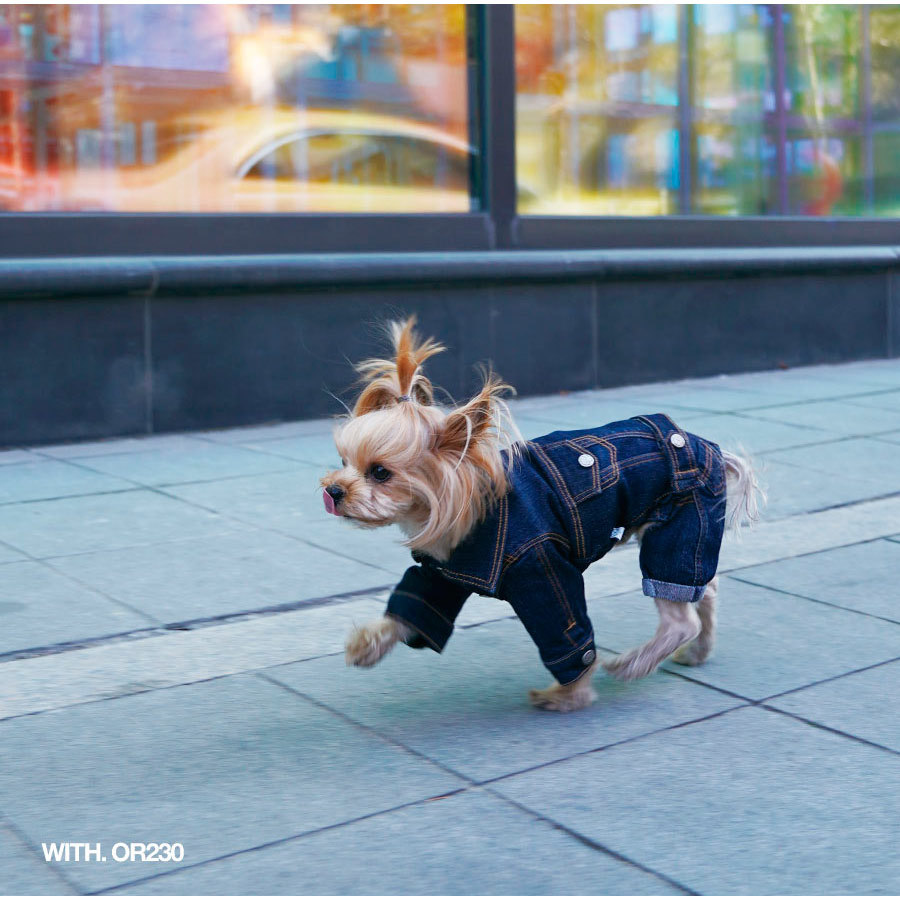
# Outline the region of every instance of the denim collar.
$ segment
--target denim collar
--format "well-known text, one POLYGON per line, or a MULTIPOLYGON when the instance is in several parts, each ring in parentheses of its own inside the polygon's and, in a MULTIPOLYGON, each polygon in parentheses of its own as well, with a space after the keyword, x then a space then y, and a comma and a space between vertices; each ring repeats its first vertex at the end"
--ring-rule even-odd
POLYGON ((503 561, 506 543, 509 511, 508 497, 504 495, 468 537, 452 551, 450 557, 443 563, 421 554, 414 554, 414 558, 434 567, 443 575, 451 580, 465 585, 482 594, 493 594, 497 589, 503 570, 503 561))

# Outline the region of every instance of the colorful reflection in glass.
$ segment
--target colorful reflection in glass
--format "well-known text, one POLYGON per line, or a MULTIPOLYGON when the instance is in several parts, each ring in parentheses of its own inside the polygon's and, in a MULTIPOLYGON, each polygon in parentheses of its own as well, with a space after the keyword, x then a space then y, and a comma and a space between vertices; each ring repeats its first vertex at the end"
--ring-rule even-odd
POLYGON ((560 215, 857 215, 900 216, 900 10, 899 6, 723 5, 566 6, 522 5, 516 9, 517 81, 517 168, 520 181, 529 187, 519 204, 522 213, 560 215))
POLYGON ((0 6, 0 210, 69 210, 267 212, 315 211, 438 212, 471 210, 469 175, 470 161, 464 7, 395 5, 62 5, 0 6))

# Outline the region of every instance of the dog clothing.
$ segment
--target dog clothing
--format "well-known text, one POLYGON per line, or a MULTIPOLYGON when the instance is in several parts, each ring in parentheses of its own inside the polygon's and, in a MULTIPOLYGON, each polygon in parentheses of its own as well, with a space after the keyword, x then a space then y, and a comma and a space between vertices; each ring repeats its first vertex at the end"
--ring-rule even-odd
POLYGON ((509 472, 509 491, 445 562, 414 552, 417 564, 408 569, 388 600, 387 614, 409 625, 417 633, 407 643, 442 651, 464 602, 472 592, 508 601, 537 645, 543 663, 561 685, 575 681, 596 658, 592 627, 587 613, 582 572, 614 547, 626 530, 649 524, 641 539, 640 558, 644 594, 673 601, 698 602, 717 570, 725 513, 725 472, 719 446, 678 428, 667 415, 656 414, 608 424, 596 429, 559 431, 528 441, 509 472))

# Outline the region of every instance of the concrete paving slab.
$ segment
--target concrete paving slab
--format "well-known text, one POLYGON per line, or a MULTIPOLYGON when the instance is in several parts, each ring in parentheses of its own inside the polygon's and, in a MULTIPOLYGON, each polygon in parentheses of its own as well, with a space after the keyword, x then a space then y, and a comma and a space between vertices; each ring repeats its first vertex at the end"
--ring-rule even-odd
POLYGON ((668 895, 680 893, 664 880, 582 843, 544 821, 480 790, 419 804, 285 843, 137 884, 113 894, 255 894, 263 887, 267 894, 314 895, 575 895, 579 894, 668 895))
POLYGON ((12 504, 24 501, 33 501, 117 491, 132 490, 134 485, 122 479, 91 471, 59 461, 39 460, 0 467, 0 504, 12 504))
POLYGON ((638 400, 665 402, 674 410, 678 408, 690 409, 705 412, 728 412, 772 405, 779 400, 764 392, 747 388, 721 387, 714 378, 700 384, 670 383, 639 386, 622 390, 621 397, 638 400))
POLYGON ((340 659, 328 658, 270 670, 271 677, 478 782, 604 746, 636 735, 694 720, 734 706, 740 701, 664 673, 635 684, 624 685, 600 674, 593 680, 600 699, 591 708, 563 716, 535 710, 527 700, 528 689, 546 687, 553 680, 540 663, 536 648, 519 620, 509 620, 455 633, 441 657, 429 650, 416 651, 401 646, 372 670, 348 669, 340 659))
POLYGON ((316 467, 322 475, 327 471, 340 467, 340 457, 336 448, 332 434, 328 433, 309 434, 255 442, 244 445, 247 449, 260 451, 274 456, 306 463, 316 467))
POLYGON ((173 623, 240 612, 342 594, 366 588, 381 588, 393 579, 390 573, 323 550, 314 550, 292 538, 246 526, 231 533, 162 544, 70 556, 54 561, 57 569, 140 610, 160 622, 173 623))
POLYGON ((401 545, 402 534, 396 526, 372 531, 358 528, 346 521, 327 514, 323 506, 319 478, 326 472, 323 468, 306 465, 294 471, 269 474, 203 484, 182 485, 166 488, 166 494, 254 525, 297 537, 321 547, 381 568, 399 578, 412 562, 409 550, 401 545))
MULTIPOLYGON (((713 657, 700 667, 685 667, 667 661, 665 669, 755 701, 900 656, 900 627, 866 616, 765 589, 724 577, 720 582, 718 643, 713 657)), ((653 600, 636 594, 593 600, 588 606, 598 644, 619 652, 646 642, 654 633, 657 617, 653 600)))
POLYGON ((717 443, 725 450, 755 454, 778 449, 816 443, 831 439, 831 435, 823 430, 797 426, 778 422, 763 422, 743 416, 726 414, 700 416, 691 420, 686 430, 717 443))
POLYGON ((812 447, 773 452, 766 458, 838 477, 831 480, 854 479, 864 479, 878 481, 882 484, 882 494, 900 491, 900 455, 893 446, 887 443, 866 438, 853 438, 812 447))
POLYGON ((194 438, 227 444, 251 444, 266 441, 306 435, 331 434, 336 421, 330 417, 311 420, 285 422, 197 432, 193 433, 194 438))
POLYGON ((187 631, 170 631, 133 640, 104 643, 62 653, 3 662, 0 683, 0 718, 7 718, 206 680, 330 654, 342 654, 345 635, 353 624, 372 619, 381 612, 384 604, 366 597, 341 603, 233 621, 187 631))
POLYGON ((128 492, 0 506, 0 541, 31 556, 41 558, 164 542, 194 537, 228 533, 241 527, 215 513, 195 508, 170 497, 146 490, 135 489, 128 492))
POLYGON ((70 459, 74 460, 112 455, 118 455, 134 453, 148 453, 158 451, 187 451, 196 447, 201 442, 192 434, 166 434, 164 435, 145 435, 127 438, 111 438, 95 441, 78 442, 38 447, 33 452, 43 457, 50 457, 62 460, 70 459))
POLYGON ((13 449, 0 452, 0 466, 7 465, 14 465, 25 462, 35 462, 40 460, 41 458, 28 450, 22 449, 13 449))
POLYGON ((829 434, 856 435, 868 435, 888 431, 900 427, 900 410, 896 411, 878 407, 871 407, 845 401, 827 400, 814 402, 781 406, 767 409, 755 409, 746 413, 753 418, 821 429, 829 434))
POLYGON ((758 456, 753 460, 758 479, 767 496, 767 502, 762 512, 763 521, 774 520, 858 502, 892 493, 892 488, 881 479, 855 470, 850 466, 838 476, 801 463, 805 459, 818 464, 820 450, 830 445, 823 444, 813 447, 792 450, 778 451, 772 455, 758 456))
MULTIPOLYGON (((236 676, 0 722, 0 742, 5 762, 0 772, 0 808, 32 844, 77 838, 111 848, 115 842, 158 840, 183 843, 186 863, 194 863, 449 792, 463 785, 459 780, 411 754, 255 676, 236 676)), ((89 892, 176 868, 175 863, 112 862, 64 863, 66 876, 89 892)))
POLYGON ((818 367, 813 369, 796 369, 780 371, 768 371, 735 375, 725 375, 711 381, 725 388, 736 390, 750 390, 767 395, 773 404, 834 399, 885 390, 885 386, 878 381, 867 380, 864 374, 827 367, 818 367))
POLYGON ((895 894, 900 892, 900 856, 894 851, 900 820, 896 799, 900 788, 900 761, 896 756, 758 708, 747 708, 508 779, 494 786, 498 792, 702 894, 722 895, 793 894, 895 894))
POLYGON ((618 400, 600 399, 577 403, 569 402, 537 407, 525 413, 522 417, 534 422, 543 422, 544 431, 537 434, 544 434, 557 430, 574 430, 594 427, 640 415, 653 414, 659 412, 667 413, 675 422, 694 420, 702 414, 695 410, 674 406, 664 398, 661 402, 655 402, 651 397, 618 400))
POLYGON ((265 453, 255 452, 250 448, 192 440, 187 446, 183 446, 122 454, 111 454, 79 460, 81 465, 148 486, 216 480, 273 471, 284 471, 292 468, 290 461, 265 453))
POLYGON ((900 662, 894 662, 791 693, 768 701, 767 705, 793 713, 809 720, 883 746, 900 753, 900 720, 894 700, 900 690, 900 662))
POLYGON ((743 569, 733 576, 743 581, 807 597, 893 620, 900 625, 900 605, 897 593, 897 575, 900 570, 900 544, 887 540, 877 540, 780 561, 772 564, 743 569))
POLYGON ((5 545, 0 544, 0 564, 25 560, 27 557, 15 550, 5 545))
POLYGON ((30 848, 24 845, 18 837, 9 829, 0 824, 0 885, 4 895, 8 896, 27 895, 71 895, 76 893, 61 877, 30 848))
POLYGON ((882 390, 874 393, 846 398, 847 403, 875 409, 885 409, 900 412, 900 390, 882 390))
POLYGON ((60 575, 41 563, 20 562, 6 564, 0 571, 0 654, 123 632, 156 624, 151 617, 125 607, 60 575))

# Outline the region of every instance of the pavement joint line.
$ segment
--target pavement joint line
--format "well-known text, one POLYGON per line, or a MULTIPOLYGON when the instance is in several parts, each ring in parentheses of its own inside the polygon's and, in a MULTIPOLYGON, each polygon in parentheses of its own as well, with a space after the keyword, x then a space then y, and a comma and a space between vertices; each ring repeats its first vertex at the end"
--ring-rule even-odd
MULTIPOLYGON (((729 575, 735 580, 746 584, 763 588, 777 593, 830 607, 836 609, 854 613, 895 625, 900 625, 900 621, 865 611, 849 607, 836 603, 764 584, 736 575, 729 575)), ((859 543, 873 543, 873 541, 859 543)))
POLYGON ((853 741, 890 754, 896 756, 900 756, 900 751, 842 730, 835 728, 786 710, 760 703, 759 706, 771 712, 777 713, 815 728, 853 741))
POLYGON ((95 637, 0 653, 0 663, 52 655, 104 645, 167 635, 174 631, 190 631, 312 608, 336 604, 383 593, 394 585, 383 587, 367 588, 337 594, 229 613, 170 623, 160 623, 142 628, 95 637))
POLYGON ((259 670, 249 670, 240 672, 231 672, 193 679, 188 682, 149 686, 144 688, 136 689, 118 695, 90 698, 62 704, 54 707, 49 707, 18 713, 0 718, 0 725, 11 721, 43 715, 49 713, 129 698, 159 691, 173 690, 178 688, 210 683, 231 677, 253 675, 259 670))
POLYGON ((29 837, 8 815, 0 812, 0 829, 4 829, 12 835, 14 840, 18 841, 26 851, 37 860, 42 868, 49 868, 60 880, 77 894, 83 893, 80 886, 76 883, 65 873, 44 858, 43 854, 39 852, 37 847, 33 846, 29 837))
MULTIPOLYGON (((274 614, 325 605, 335 602, 390 590, 392 582, 386 585, 374 586, 347 592, 283 604, 185 621, 180 623, 162 623, 139 629, 75 641, 0 653, 0 664, 7 661, 66 652, 107 643, 130 639, 132 635, 139 638, 161 636, 174 630, 184 630, 233 622, 251 618, 257 615, 274 614)), ((732 574, 760 566, 844 548, 891 538, 882 536, 812 550, 790 556, 753 562, 745 565, 720 568, 720 574, 732 576, 741 581, 752 584, 756 583, 732 574)), ((514 619, 514 614, 460 626, 461 629, 471 629, 490 622, 514 619)), ((63 557, 37 558, 26 554, 27 560, 13 560, 6 564, 28 561, 45 564, 49 561, 63 557)), ((117 603, 122 603, 89 584, 73 579, 77 583, 82 584, 107 599, 117 603)), ((631 589, 602 595, 593 599, 632 593, 631 589)), ((47 566, 55 573, 71 577, 52 566, 47 566)), ((801 519, 810 514, 802 514, 791 518, 801 519)), ((827 602, 795 595, 816 602, 827 602)), ((100 550, 85 553, 95 553, 112 552, 100 550)), ((872 615, 855 610, 848 610, 864 615, 872 615)), ((196 538, 182 538, 178 541, 188 541, 196 538)), ((768 585, 756 585, 769 590, 768 585)), ((144 615, 143 611, 134 610, 144 615)), ((776 592, 780 589, 770 588, 776 592)))
POLYGON ((866 666, 822 679, 794 688, 768 696, 756 702, 758 704, 763 705, 773 700, 825 684, 888 665, 895 663, 900 662, 900 656, 885 660, 866 666))
MULTIPOLYGON (((127 481, 135 486, 118 489, 96 491, 84 493, 66 494, 51 497, 35 498, 31 498, 9 501, 0 501, 0 507, 6 507, 20 505, 25 505, 75 499, 82 499, 86 497, 103 496, 131 493, 138 491, 143 487, 135 482, 132 482, 127 479, 119 479, 127 481)), ((97 470, 89 470, 94 474, 98 474, 97 470)))
POLYGON ((655 877, 663 881, 688 896, 700 896, 700 893, 682 884, 673 878, 667 875, 628 857, 606 846, 530 807, 487 787, 486 792, 543 822, 573 838, 589 848, 606 854, 617 860, 655 877))
POLYGON ((299 841, 317 834, 330 831, 416 806, 435 800, 467 792, 469 788, 463 787, 435 797, 421 798, 393 807, 376 811, 338 823, 334 823, 272 840, 252 847, 243 848, 218 856, 179 866, 173 869, 93 891, 83 892, 87 896, 103 895, 124 888, 144 883, 239 856, 267 849, 294 841, 299 841))
POLYGON ((522 769, 476 782, 479 787, 485 787, 499 783, 508 779, 530 773, 602 752, 620 746, 628 744, 674 730, 708 721, 734 711, 751 707, 757 704, 749 700, 743 703, 693 719, 638 734, 594 748, 573 753, 568 756, 544 762, 522 769))
MULTIPOLYGON (((323 702, 279 680, 265 671, 256 672, 257 677, 284 689, 311 704, 345 721, 349 724, 428 763, 465 782, 465 786, 453 793, 461 793, 469 790, 486 789, 487 784, 493 783, 496 779, 479 781, 414 748, 391 736, 382 732, 323 702)), ((542 820, 575 838, 593 849, 610 855, 658 877, 693 895, 694 893, 665 876, 608 849, 601 844, 594 842, 575 831, 559 825, 546 817, 522 806, 487 788, 488 792, 542 820)), ((586 754, 581 752, 554 762, 561 762, 586 754)), ((598 748, 590 752, 596 752, 606 748, 598 748)))
POLYGON ((268 532, 283 537, 312 548, 378 571, 393 574, 388 570, 374 564, 342 552, 331 547, 325 547, 306 538, 269 526, 263 526, 229 512, 224 512, 167 492, 161 488, 148 488, 147 489, 162 496, 175 500, 193 508, 199 509, 213 514, 227 521, 233 522, 260 532, 268 532))
MULTIPOLYGON (((887 494, 872 496, 796 513, 775 518, 767 518, 760 521, 756 527, 784 523, 793 520, 800 522, 809 516, 841 509, 845 509, 900 497, 900 491, 895 491, 887 494)), ((886 539, 892 539, 892 536, 880 535, 875 537, 836 546, 810 552, 824 552, 828 549, 835 549, 840 546, 849 546, 853 543, 866 543, 873 540, 886 539)), ((809 552, 794 555, 797 556, 809 555, 809 552)), ((785 559, 794 557, 781 557, 779 559, 785 559)), ((805 468, 801 466, 793 466, 797 468, 805 468)), ((785 465, 794 465, 789 463, 785 465)))
MULTIPOLYGON (((898 430, 897 428, 886 431, 870 432, 854 434, 838 434, 834 432, 826 432, 821 440, 775 447, 755 452, 751 455, 758 457, 767 457, 772 454, 802 449, 831 445, 853 440, 868 439, 891 443, 882 439, 882 435, 890 434, 898 430)), ((753 422, 773 424, 789 424, 795 427, 803 427, 792 423, 782 422, 766 419, 752 418, 753 422)), ((802 468, 808 468, 805 464, 791 463, 786 461, 766 459, 766 463, 773 461, 802 468)), ((744 416, 743 417, 751 421, 751 417, 744 416)))

